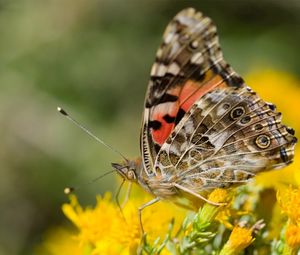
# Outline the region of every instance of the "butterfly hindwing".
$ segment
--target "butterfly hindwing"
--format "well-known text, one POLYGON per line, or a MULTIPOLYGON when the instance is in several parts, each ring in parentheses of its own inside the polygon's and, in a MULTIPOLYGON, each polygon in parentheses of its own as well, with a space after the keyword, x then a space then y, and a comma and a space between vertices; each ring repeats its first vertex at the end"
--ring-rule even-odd
POLYGON ((162 147, 157 157, 155 165, 165 176, 174 176, 177 183, 196 192, 219 187, 227 187, 235 183, 245 182, 259 172, 284 166, 292 162, 294 146, 297 140, 293 135, 293 130, 281 124, 281 114, 276 112, 274 106, 265 102, 250 89, 245 87, 235 89, 225 88, 216 89, 208 93, 198 100, 184 117, 181 122, 174 130, 162 147))

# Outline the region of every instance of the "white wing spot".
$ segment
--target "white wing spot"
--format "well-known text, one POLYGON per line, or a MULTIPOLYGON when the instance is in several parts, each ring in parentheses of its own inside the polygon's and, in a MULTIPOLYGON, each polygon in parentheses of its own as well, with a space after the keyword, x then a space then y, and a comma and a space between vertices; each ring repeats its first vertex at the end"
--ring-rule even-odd
POLYGON ((200 64, 204 62, 204 60, 203 56, 201 52, 199 52, 195 54, 191 57, 191 62, 195 64, 200 64))

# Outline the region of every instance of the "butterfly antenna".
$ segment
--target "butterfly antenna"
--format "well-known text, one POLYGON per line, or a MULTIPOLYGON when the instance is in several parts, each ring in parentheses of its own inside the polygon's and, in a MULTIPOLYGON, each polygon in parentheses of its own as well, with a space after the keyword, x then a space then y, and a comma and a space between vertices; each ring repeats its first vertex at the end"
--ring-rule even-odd
MULTIPOLYGON (((91 184, 97 181, 105 176, 110 174, 116 171, 117 170, 111 170, 103 174, 88 182, 87 185, 90 184, 91 184)), ((64 189, 64 193, 66 194, 70 194, 74 192, 74 191, 79 189, 82 186, 77 186, 79 187, 67 187, 64 189)))
POLYGON ((65 110, 60 107, 57 107, 57 111, 59 112, 74 124, 98 142, 100 143, 120 156, 127 162, 128 162, 128 160, 124 155, 114 148, 106 143, 101 139, 95 135, 88 129, 81 124, 68 114, 65 110))

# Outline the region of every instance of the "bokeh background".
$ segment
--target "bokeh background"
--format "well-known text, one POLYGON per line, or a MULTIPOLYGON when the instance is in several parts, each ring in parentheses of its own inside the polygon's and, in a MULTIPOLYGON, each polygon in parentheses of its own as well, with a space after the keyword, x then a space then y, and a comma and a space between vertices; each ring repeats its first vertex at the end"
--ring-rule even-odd
MULTIPOLYGON (((300 102, 291 89, 298 89, 300 73, 299 55, 300 29, 300 2, 296 0, 251 0, 245 1, 211 0, 185 1, 163 0, 133 1, 111 0, 0 0, 0 140, 0 254, 33 254, 34 247, 42 242, 44 233, 58 225, 65 224, 66 220, 61 211, 61 204, 68 200, 62 191, 66 185, 82 185, 77 194, 82 204, 94 204, 96 194, 109 190, 115 192, 117 184, 115 175, 108 176, 93 184, 84 184, 110 169, 110 162, 120 161, 119 157, 90 138, 56 112, 57 105, 64 107, 77 119, 114 147, 129 157, 139 156, 139 134, 143 102, 150 68, 165 27, 170 19, 184 7, 194 7, 211 17, 217 24, 221 43, 226 60, 242 75, 249 78, 248 84, 264 95, 272 94, 282 107, 283 115, 289 116, 288 110, 296 114, 300 106, 300 102), (272 81, 281 87, 280 93, 272 90, 272 81), (294 96, 294 102, 290 104, 288 95, 294 96), (264 82, 268 83, 268 91, 264 86, 264 82), (285 77, 281 85, 281 76, 285 77)), ((298 118, 283 118, 292 126, 299 130, 298 118)))

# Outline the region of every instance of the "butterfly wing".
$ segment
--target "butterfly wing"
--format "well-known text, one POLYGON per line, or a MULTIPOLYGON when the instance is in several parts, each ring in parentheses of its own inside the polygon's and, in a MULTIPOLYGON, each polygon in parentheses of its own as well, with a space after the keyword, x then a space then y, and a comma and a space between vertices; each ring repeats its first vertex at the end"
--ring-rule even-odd
POLYGON ((141 136, 141 149, 145 170, 148 176, 155 173, 154 162, 161 147, 184 116, 191 108, 194 103, 205 94, 217 87, 240 87, 243 83, 242 79, 230 68, 223 59, 219 44, 215 26, 209 18, 191 8, 184 10, 177 14, 169 24, 166 29, 163 36, 163 41, 156 54, 156 60, 151 69, 151 77, 148 86, 145 102, 145 108, 141 136))
POLYGON ((258 172, 281 167, 289 164, 292 160, 296 141, 293 130, 281 124, 281 115, 276 110, 274 106, 265 102, 251 90, 223 59, 218 40, 216 29, 211 20, 193 9, 186 9, 177 14, 168 26, 164 34, 163 42, 157 53, 156 60, 152 68, 146 99, 141 142, 145 170, 148 175, 159 173, 164 178, 175 180, 178 184, 195 192, 218 187, 227 187, 235 183, 245 182, 258 172))
POLYGON ((216 89, 206 94, 196 102, 175 128, 159 152, 155 164, 165 176, 173 176, 178 184, 194 192, 198 192, 219 187, 223 188, 236 184, 245 182, 259 172, 282 167, 292 162, 296 140, 293 130, 281 124, 281 114, 276 111, 274 105, 266 103, 247 86, 233 89, 226 87, 216 89))

